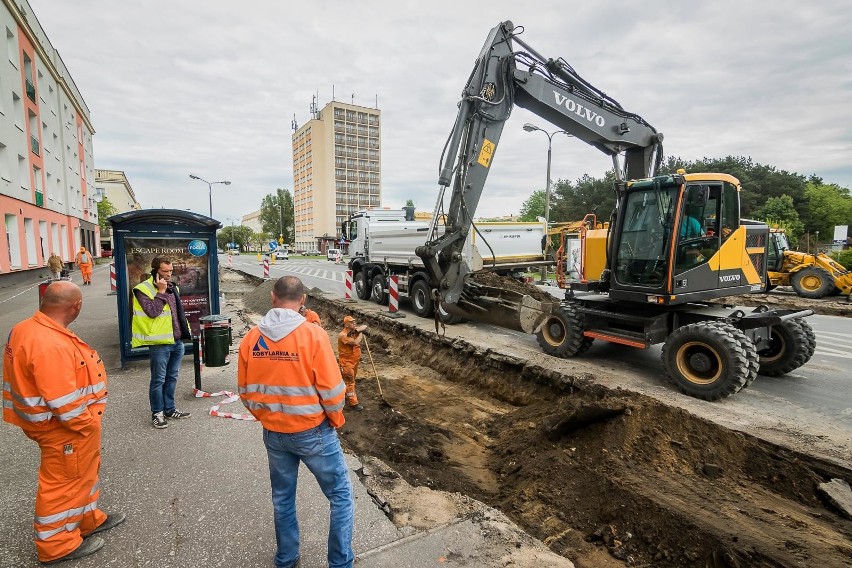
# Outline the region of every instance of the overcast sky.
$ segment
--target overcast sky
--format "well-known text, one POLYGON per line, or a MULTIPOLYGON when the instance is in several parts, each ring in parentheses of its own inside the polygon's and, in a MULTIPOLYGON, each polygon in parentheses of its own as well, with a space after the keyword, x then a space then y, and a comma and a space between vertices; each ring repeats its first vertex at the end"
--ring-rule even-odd
MULTIPOLYGON (((70 71, 89 108, 96 133, 94 141, 95 168, 125 171, 143 207, 172 207, 207 214, 207 184, 188 178, 191 173, 211 181, 230 179, 232 186, 213 186, 213 214, 225 224, 259 207, 262 197, 277 187, 292 189, 291 120, 307 123, 312 96, 318 94, 320 108, 333 98, 365 106, 378 106, 382 113, 382 204, 396 208, 411 198, 422 211, 434 208, 440 154, 455 117, 458 98, 489 30, 506 19, 524 27, 523 39, 545 57, 564 58, 580 75, 665 134, 665 153, 688 159, 748 154, 756 161, 852 187, 852 3, 848 0, 802 0, 684 2, 680 0, 490 2, 408 1, 354 2, 333 1, 109 0, 30 0, 33 10, 70 71)), ((477 216, 516 213, 533 190, 545 188, 547 137, 521 130, 526 121, 554 131, 555 127, 517 107, 506 125, 477 216)), ((575 179, 586 173, 598 177, 611 167, 611 160, 587 144, 559 135, 554 137, 552 179, 575 179)))

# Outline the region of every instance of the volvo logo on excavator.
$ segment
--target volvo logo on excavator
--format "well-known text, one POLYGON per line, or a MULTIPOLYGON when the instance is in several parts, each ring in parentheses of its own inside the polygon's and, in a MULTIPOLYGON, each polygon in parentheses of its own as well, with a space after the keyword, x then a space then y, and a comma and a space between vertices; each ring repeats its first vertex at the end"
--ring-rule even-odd
POLYGON ((557 106, 564 106, 567 110, 588 121, 594 123, 599 127, 604 127, 605 123, 605 119, 594 111, 570 99, 556 91, 553 91, 557 106))
POLYGON ((731 275, 723 275, 719 276, 719 279, 721 283, 733 282, 738 282, 741 280, 741 276, 738 274, 735 274, 731 275))

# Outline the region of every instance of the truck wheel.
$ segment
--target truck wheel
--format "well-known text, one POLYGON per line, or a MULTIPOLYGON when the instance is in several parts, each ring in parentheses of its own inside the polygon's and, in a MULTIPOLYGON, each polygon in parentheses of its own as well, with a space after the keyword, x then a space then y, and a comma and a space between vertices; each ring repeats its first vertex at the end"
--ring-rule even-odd
POLYGON ((743 342, 744 334, 726 322, 706 321, 686 325, 675 330, 663 344, 662 359, 669 378, 684 393, 703 400, 712 401, 731 396, 741 390, 750 379, 750 368, 748 348, 743 342))
POLYGON ((812 357, 815 347, 815 337, 809 324, 803 320, 788 320, 772 327, 769 347, 759 352, 760 362, 759 374, 776 377, 784 375, 804 365, 812 357))
POLYGON ((569 301, 563 303, 557 309, 550 313, 536 334, 536 339, 544 352, 551 355, 564 358, 580 355, 589 349, 593 342, 593 338, 583 336, 584 326, 584 319, 576 304, 569 301))
POLYGON ((801 270, 793 275, 791 279, 791 284, 795 292, 800 296, 805 298, 816 299, 821 298, 829 294, 834 287, 833 281, 831 276, 825 269, 814 267, 809 267, 801 270))
POLYGON ((424 280, 419 280, 414 283, 409 291, 409 296, 414 313, 423 318, 430 318, 433 314, 433 301, 431 295, 431 290, 428 284, 424 280))
POLYGON ((759 374, 760 358, 753 341, 741 330, 735 328, 735 337, 739 336, 738 340, 746 354, 748 362, 747 375, 746 381, 742 388, 747 388, 752 384, 759 374))
POLYGON ((378 274, 373 278, 371 287, 372 297, 375 302, 380 305, 388 305, 389 297, 387 290, 386 278, 382 274, 378 274))
POLYGON ((359 270, 354 277, 354 285, 356 296, 362 300, 369 300, 371 295, 371 289, 369 285, 364 270, 359 270))

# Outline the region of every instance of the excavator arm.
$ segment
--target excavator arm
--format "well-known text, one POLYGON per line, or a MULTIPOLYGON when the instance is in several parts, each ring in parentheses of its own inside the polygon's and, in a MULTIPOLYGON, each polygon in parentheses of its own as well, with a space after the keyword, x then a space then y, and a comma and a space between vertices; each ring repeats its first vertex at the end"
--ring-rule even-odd
POLYGON ((662 159, 662 135, 638 115, 625 111, 620 104, 585 81, 562 59, 546 59, 519 38, 524 29, 506 21, 491 29, 462 93, 457 116, 443 153, 439 175, 439 194, 427 243, 416 250, 447 308, 462 306, 461 313, 482 320, 475 312, 487 312, 489 307, 476 306, 476 293, 465 292, 465 276, 470 272, 462 254, 462 247, 471 227, 504 125, 515 105, 526 108, 561 129, 611 156, 619 180, 651 177, 662 159), (447 187, 452 187, 448 209, 443 208, 447 187), (437 231, 439 219, 445 219, 445 231, 439 236, 437 231))

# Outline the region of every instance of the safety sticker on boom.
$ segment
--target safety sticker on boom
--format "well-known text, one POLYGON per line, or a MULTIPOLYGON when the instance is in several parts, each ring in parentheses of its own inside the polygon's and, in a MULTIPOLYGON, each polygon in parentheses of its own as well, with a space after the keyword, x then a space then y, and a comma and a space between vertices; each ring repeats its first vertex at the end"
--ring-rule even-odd
POLYGON ((488 139, 484 139, 482 147, 477 162, 484 167, 489 167, 492 160, 495 148, 495 144, 488 139))

